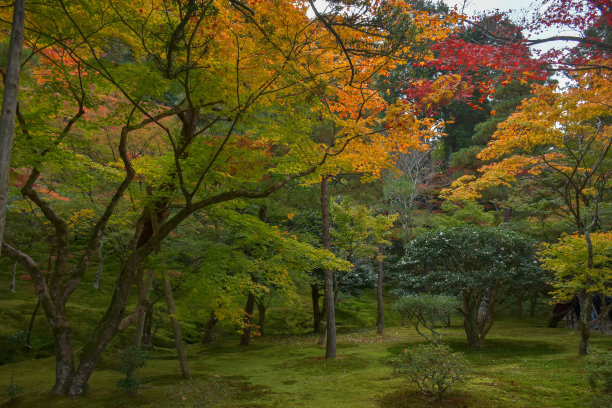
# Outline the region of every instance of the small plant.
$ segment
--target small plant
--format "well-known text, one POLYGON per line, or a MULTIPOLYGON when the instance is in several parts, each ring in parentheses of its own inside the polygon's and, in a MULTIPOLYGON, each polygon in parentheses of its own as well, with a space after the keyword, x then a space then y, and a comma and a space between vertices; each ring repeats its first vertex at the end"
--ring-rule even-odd
POLYGON ((11 375, 9 387, 7 388, 7 392, 11 401, 15 398, 23 391, 23 387, 18 385, 14 385, 14 375, 15 365, 13 364, 13 360, 14 356, 18 355, 21 351, 25 349, 27 342, 28 332, 24 331, 20 331, 13 334, 6 339, 5 347, 10 356, 11 370, 11 375))
POLYGON ((447 391, 451 389, 454 385, 465 380, 465 373, 468 367, 468 363, 462 353, 455 353, 447 346, 441 345, 423 344, 409 350, 405 349, 399 356, 392 358, 390 362, 394 370, 395 375, 406 375, 415 382, 421 391, 426 394, 437 396, 438 399, 442 399, 447 391))
POLYGON ((443 336, 446 332, 437 328, 445 324, 460 305, 456 298, 451 296, 426 294, 419 294, 400 297, 393 305, 394 309, 401 315, 403 320, 411 323, 415 328, 417 332, 427 340, 435 344, 441 344, 443 336), (421 331, 422 327, 432 334, 421 331))
POLYGON ((139 348, 131 346, 127 348, 124 352, 122 356, 121 364, 119 368, 120 372, 125 373, 126 377, 117 381, 117 387, 125 391, 127 394, 132 396, 137 394, 138 387, 140 383, 136 376, 139 369, 145 366, 148 359, 148 354, 139 348))
POLYGON ((593 352, 588 358, 588 362, 585 368, 587 375, 587 380, 591 388, 592 394, 591 406, 594 408, 612 408, 612 352, 608 351, 602 352, 593 352))

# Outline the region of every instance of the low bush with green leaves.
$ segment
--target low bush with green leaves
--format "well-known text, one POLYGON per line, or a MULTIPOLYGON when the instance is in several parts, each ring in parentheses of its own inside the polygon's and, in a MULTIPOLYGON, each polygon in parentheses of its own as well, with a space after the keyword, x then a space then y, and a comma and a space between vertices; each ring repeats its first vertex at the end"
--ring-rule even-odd
POLYGON ((415 382, 422 392, 429 395, 435 396, 440 400, 456 384, 464 381, 468 367, 468 363, 463 354, 454 352, 448 347, 443 345, 423 344, 410 349, 406 349, 399 355, 391 359, 390 363, 394 370, 395 375, 401 376, 405 375, 415 382))
POLYGON ((447 323, 452 314, 456 312, 460 305, 458 301, 455 297, 443 295, 423 294, 417 294, 400 297, 393 306, 396 311, 401 315, 403 320, 411 323, 419 334, 429 341, 435 344, 441 344, 443 336, 446 332, 438 328, 447 323), (420 330, 424 329, 428 330, 430 334, 420 330))
POLYGON ((137 377, 138 370, 146 366, 146 362, 148 359, 148 353, 134 346, 126 348, 122 356, 121 364, 118 370, 126 375, 126 376, 117 381, 117 387, 125 391, 129 395, 136 395, 140 382, 137 377))

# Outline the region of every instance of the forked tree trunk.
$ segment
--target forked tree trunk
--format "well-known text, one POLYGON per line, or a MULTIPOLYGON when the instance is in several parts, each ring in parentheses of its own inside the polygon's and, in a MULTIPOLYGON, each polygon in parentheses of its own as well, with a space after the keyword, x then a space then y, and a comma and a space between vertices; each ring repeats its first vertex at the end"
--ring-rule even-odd
POLYGON ((25 14, 25 0, 15 0, 14 5, 12 27, 8 53, 8 58, 6 71, 4 75, 4 87, 2 108, 0 116, 0 245, 2 245, 6 219, 6 213, 8 201, 8 187, 11 157, 14 135, 16 109, 18 100, 19 81, 21 61, 25 14))
POLYGON ((379 243, 378 250, 378 270, 377 293, 377 304, 378 308, 377 313, 377 334, 382 335, 383 333, 384 322, 383 307, 383 245, 379 243))
MULTIPOLYGON (((326 324, 327 337, 326 342, 326 352, 325 359, 336 358, 336 326, 335 317, 334 288, 335 274, 333 270, 325 270, 325 289, 324 300, 327 319, 326 324)), ((331 251, 330 225, 329 206, 327 187, 327 178, 323 175, 321 183, 321 198, 322 220, 322 231, 323 245, 327 250, 331 251)))
POLYGON ((167 277, 163 276, 163 285, 169 316, 173 331, 175 340, 175 343, 179 360, 182 376, 185 379, 189 379, 190 375, 185 350, 182 339, 180 327, 176 315, 176 310, 170 283, 167 277))

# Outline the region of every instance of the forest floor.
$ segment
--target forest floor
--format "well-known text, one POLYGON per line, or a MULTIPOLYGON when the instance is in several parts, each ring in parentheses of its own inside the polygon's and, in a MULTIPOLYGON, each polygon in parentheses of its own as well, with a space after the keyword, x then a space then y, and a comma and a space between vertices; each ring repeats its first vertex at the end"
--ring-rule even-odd
MULTIPOLYGON (((58 399, 48 395, 54 381, 54 360, 48 357, 0 366, 0 406, 27 407, 249 407, 468 407, 571 407, 588 406, 589 390, 584 371, 585 359, 577 356, 578 333, 572 330, 543 328, 540 321, 509 318, 495 323, 482 350, 467 351, 464 333, 459 321, 453 323, 445 342, 454 350, 464 352, 471 365, 467 382, 457 387, 442 402, 423 396, 409 379, 394 376, 386 361, 403 350, 424 341, 412 328, 387 327, 383 336, 377 336, 373 330, 348 330, 338 336, 338 359, 324 360, 324 348, 316 345, 317 339, 314 335, 292 335, 255 338, 250 347, 241 347, 226 341, 211 346, 189 345, 187 350, 193 380, 182 381, 174 350, 159 348, 152 352, 146 366, 138 373, 141 383, 137 396, 125 396, 115 385, 123 375, 116 370, 121 355, 119 350, 111 350, 104 357, 91 379, 89 396, 76 399, 58 399), (14 368, 14 383, 24 387, 23 393, 10 403, 4 390, 8 385, 14 368)), ((593 350, 612 349, 612 337, 593 334, 592 345, 593 350)))

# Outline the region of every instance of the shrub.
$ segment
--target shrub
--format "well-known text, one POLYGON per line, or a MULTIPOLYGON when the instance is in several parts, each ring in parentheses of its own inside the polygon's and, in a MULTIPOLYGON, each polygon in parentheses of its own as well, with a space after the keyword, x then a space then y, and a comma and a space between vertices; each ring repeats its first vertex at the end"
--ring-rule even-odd
POLYGON ((441 344, 443 335, 447 333, 436 329, 436 327, 446 323, 452 314, 457 310, 460 305, 458 301, 455 297, 443 295, 421 294, 416 295, 410 295, 401 297, 394 303, 393 307, 402 317, 406 321, 411 323, 419 334, 429 341, 435 344, 441 344), (420 330, 420 327, 427 329, 432 335, 428 335, 420 330))
POLYGON ((413 348, 404 350, 401 354, 391 360, 395 375, 406 375, 417 384, 419 388, 423 393, 436 396, 441 400, 447 391, 456 384, 465 380, 465 373, 468 367, 468 363, 462 353, 453 353, 449 347, 442 345, 425 344, 413 348))
POLYGON ((585 368, 587 373, 587 380, 592 391, 592 399, 591 406, 594 408, 612 408, 612 352, 606 351, 604 352, 594 352, 588 358, 588 362, 585 368))
POLYGON ((118 370, 126 375, 125 378, 118 380, 116 386, 124 391, 129 395, 136 395, 140 382, 136 377, 138 370, 146 365, 146 360, 148 360, 148 354, 139 348, 131 346, 127 348, 124 352, 122 356, 121 364, 118 370))

